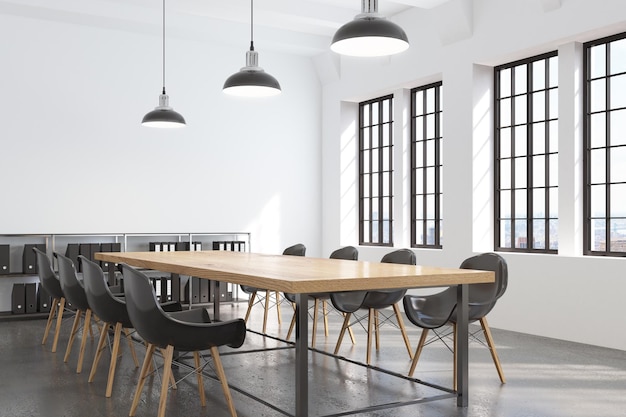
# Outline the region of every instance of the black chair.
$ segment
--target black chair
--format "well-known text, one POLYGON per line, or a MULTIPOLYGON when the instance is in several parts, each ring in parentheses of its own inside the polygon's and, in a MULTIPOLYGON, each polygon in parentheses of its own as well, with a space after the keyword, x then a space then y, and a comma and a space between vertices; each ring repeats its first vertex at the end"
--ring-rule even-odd
POLYGON ((86 332, 91 332, 91 325, 92 311, 88 302, 83 285, 78 279, 75 266, 70 258, 55 252, 54 255, 57 259, 59 271, 59 278, 62 290, 69 303, 76 309, 76 313, 70 336, 64 358, 64 362, 68 361, 76 335, 79 331, 81 318, 84 313, 84 318, 83 329, 76 373, 81 373, 85 350, 87 337, 86 332))
MULTIPOLYGON (((413 375, 423 347, 435 340, 444 340, 445 336, 435 331, 447 324, 452 324, 454 363, 456 367, 456 312, 457 292, 456 287, 451 287, 441 292, 427 296, 407 295, 403 299, 406 315, 411 322, 423 330, 409 372, 409 376, 413 375), (437 336, 427 343, 427 336, 431 329, 437 336)), ((479 321, 488 347, 502 383, 506 382, 487 321, 486 316, 493 308, 498 300, 506 290, 508 282, 508 270, 506 261, 499 255, 492 253, 485 253, 466 259, 459 268, 491 271, 495 272, 495 282, 486 284, 475 284, 469 286, 469 309, 468 314, 469 322, 479 321)), ((456 388, 456 372, 454 372, 454 385, 456 388)), ((476 332, 469 335, 476 339, 476 332)))
POLYGON ((205 407, 205 399, 199 351, 210 349, 217 375, 222 387, 231 416, 236 417, 236 413, 218 350, 219 346, 227 345, 236 349, 242 345, 246 336, 246 325, 242 319, 211 323, 206 309, 195 309, 172 313, 165 313, 158 302, 151 283, 146 275, 127 265, 121 264, 125 285, 125 296, 128 313, 134 328, 148 345, 129 415, 134 416, 145 383, 148 376, 154 351, 157 347, 163 350, 164 361, 158 417, 164 417, 168 391, 168 383, 171 378, 171 369, 174 350, 194 353, 194 357, 201 403, 205 407))
POLYGON ((107 398, 111 397, 120 345, 121 334, 124 330, 136 369, 139 365, 129 330, 132 326, 124 300, 115 296, 107 284, 105 274, 99 265, 80 255, 79 259, 82 263, 84 289, 91 309, 100 319, 103 323, 88 382, 93 382, 99 362, 107 340, 109 328, 114 328, 114 338, 111 353, 111 358, 105 395, 107 398))
POLYGON ((42 341, 42 345, 45 345, 56 314, 56 325, 52 348, 52 352, 56 352, 66 301, 60 282, 57 276, 53 271, 52 264, 46 253, 36 248, 32 248, 36 255, 38 268, 38 273, 40 281, 40 285, 52 298, 50 311, 45 329, 44 335, 42 341))
MULTIPOLYGON (((328 337, 328 321, 327 317, 328 313, 327 306, 327 302, 330 298, 330 292, 325 292, 323 293, 318 293, 310 294, 309 297, 314 300, 313 326, 311 346, 315 348, 316 339, 318 316, 319 306, 320 300, 322 304, 322 311, 324 322, 325 337, 328 337)), ((352 246, 347 246, 333 251, 329 257, 331 259, 354 260, 358 260, 358 250, 352 246)), ((295 294, 289 293, 284 293, 285 298, 293 304, 294 312, 286 338, 288 341, 290 338, 296 323, 295 308, 295 294)), ((348 328, 351 338, 354 344, 354 336, 351 328, 348 328)))
MULTIPOLYGON (((239 285, 243 292, 249 294, 249 301, 244 320, 247 323, 253 306, 259 303, 263 303, 265 311, 264 310, 263 329, 263 333, 266 333, 267 320, 271 301, 270 302, 271 291, 250 286, 244 285, 239 285), (260 297, 255 303, 255 300, 259 292, 265 292, 264 297, 260 297)), ((300 256, 305 256, 306 248, 304 244, 297 244, 287 248, 283 251, 283 255, 300 256)), ((282 320, 280 312, 280 305, 281 301, 279 292, 275 291, 276 300, 275 305, 277 309, 278 319, 279 324, 282 324, 282 320)))
MULTIPOLYGON (((370 365, 372 337, 376 338, 376 350, 380 348, 379 327, 392 317, 386 317, 381 321, 378 314, 382 309, 393 307, 394 314, 405 343, 409 355, 412 359, 412 351, 398 304, 406 293, 406 289, 393 289, 389 290, 337 292, 329 294, 334 308, 346 314, 335 349, 334 354, 338 354, 345 332, 351 325, 350 320, 352 315, 361 309, 367 310, 368 328, 366 363, 370 365)), ((387 254, 381 259, 381 263, 392 263, 412 265, 416 265, 416 256, 410 249, 401 249, 387 254)), ((365 317, 357 317, 357 323, 365 317)))

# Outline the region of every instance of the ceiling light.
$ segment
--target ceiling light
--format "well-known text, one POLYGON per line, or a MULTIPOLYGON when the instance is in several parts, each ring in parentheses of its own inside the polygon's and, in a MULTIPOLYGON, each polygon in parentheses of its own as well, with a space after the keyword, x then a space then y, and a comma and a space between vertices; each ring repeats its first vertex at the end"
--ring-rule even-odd
POLYGON ((378 12, 378 0, 362 0, 362 13, 356 16, 353 21, 347 23, 338 29, 333 38, 330 50, 343 55, 365 57, 371 57, 392 55, 405 51, 409 46, 407 35, 400 26, 388 20, 378 12))
POLYGON ((162 128, 177 128, 186 126, 186 122, 182 115, 175 111, 169 105, 169 97, 166 93, 165 86, 165 0, 163 0, 163 9, 162 50, 162 74, 163 84, 162 93, 159 97, 159 104, 156 108, 145 115, 142 121, 142 126, 162 128))
POLYGON ((225 82, 223 88, 224 93, 235 96, 260 97, 277 95, 281 93, 281 88, 279 82, 271 75, 265 72, 262 68, 258 66, 258 52, 254 51, 253 34, 253 0, 251 0, 251 35, 250 50, 246 52, 246 66, 240 69, 240 71, 230 76, 225 82))

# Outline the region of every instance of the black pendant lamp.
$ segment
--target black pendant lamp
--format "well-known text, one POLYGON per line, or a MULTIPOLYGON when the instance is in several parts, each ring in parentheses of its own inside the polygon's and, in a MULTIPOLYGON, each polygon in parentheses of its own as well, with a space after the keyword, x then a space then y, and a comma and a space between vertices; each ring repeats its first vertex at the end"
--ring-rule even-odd
POLYGON ((165 86, 165 0, 163 0, 163 27, 162 34, 163 38, 162 43, 163 47, 162 48, 162 70, 163 84, 162 93, 159 97, 159 105, 153 110, 148 113, 143 117, 142 124, 143 126, 160 128, 178 128, 186 126, 186 122, 182 115, 175 111, 169 105, 169 97, 166 93, 165 86))
POLYGON ((253 34, 253 0, 251 0, 251 37, 250 50, 246 52, 246 66, 240 69, 240 71, 230 76, 225 82, 223 88, 224 93, 235 96, 254 97, 264 97, 277 95, 281 93, 281 88, 279 82, 271 75, 265 72, 262 68, 258 66, 258 52, 254 51, 253 34))
POLYGON ((362 13, 356 16, 353 21, 347 23, 338 29, 333 38, 331 45, 331 50, 342 55, 365 57, 387 56, 405 51, 409 46, 407 35, 400 26, 388 20, 378 12, 378 0, 362 0, 362 13))

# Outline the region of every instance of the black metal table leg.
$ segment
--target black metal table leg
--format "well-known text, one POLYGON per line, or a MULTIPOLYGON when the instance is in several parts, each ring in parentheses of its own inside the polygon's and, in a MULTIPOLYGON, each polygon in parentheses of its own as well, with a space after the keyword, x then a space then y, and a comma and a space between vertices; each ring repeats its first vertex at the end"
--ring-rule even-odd
POLYGON ((469 308, 468 303, 468 296, 469 290, 468 285, 457 285, 457 324, 456 329, 457 333, 456 342, 456 350, 457 362, 456 366, 457 378, 457 407, 468 407, 468 312, 469 308))
POLYGON ((308 417, 308 294, 296 294, 296 330, 295 334, 296 356, 296 370, 295 374, 296 398, 296 404, 295 417, 308 417))

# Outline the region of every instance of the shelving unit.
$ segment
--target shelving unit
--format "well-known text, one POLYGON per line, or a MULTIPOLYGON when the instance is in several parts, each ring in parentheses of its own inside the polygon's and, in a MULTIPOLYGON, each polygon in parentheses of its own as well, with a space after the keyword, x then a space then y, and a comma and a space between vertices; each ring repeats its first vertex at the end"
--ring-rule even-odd
MULTIPOLYGON (((39 279, 36 272, 23 272, 22 261, 25 245, 38 244, 43 246, 50 257, 53 252, 65 254, 69 245, 110 244, 118 244, 120 251, 150 251, 150 243, 158 242, 179 243, 178 248, 191 246, 191 250, 195 250, 201 246, 201 250, 213 250, 213 242, 243 242, 242 249, 246 251, 251 251, 251 234, 247 232, 187 232, 183 233, 81 233, 67 234, 63 233, 47 234, 0 234, 0 245, 10 245, 8 270, 0 271, 0 320, 7 317, 22 316, 15 314, 11 315, 12 306, 11 295, 13 284, 18 283, 38 283, 39 279)), ((187 290, 185 301, 190 300, 195 305, 190 288, 184 290, 191 277, 169 277, 181 283, 180 294, 187 290)), ((221 288, 232 294, 232 299, 226 301, 238 301, 238 287, 226 282, 221 288)), ((164 273, 148 271, 148 275, 154 277, 162 277, 164 273)), ((197 304, 210 304, 210 299, 200 300, 198 297, 197 304)), ((24 318, 30 318, 36 315, 26 313, 24 318)), ((103 268, 106 272, 108 267, 103 264, 103 268)), ((36 316, 44 316, 43 313, 36 316)))

